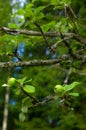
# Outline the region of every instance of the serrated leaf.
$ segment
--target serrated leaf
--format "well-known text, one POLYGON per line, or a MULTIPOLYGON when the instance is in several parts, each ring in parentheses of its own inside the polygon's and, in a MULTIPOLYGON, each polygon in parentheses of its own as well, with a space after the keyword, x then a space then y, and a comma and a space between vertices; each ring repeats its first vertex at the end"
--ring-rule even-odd
POLYGON ((23 122, 25 119, 26 118, 24 113, 22 111, 19 115, 19 118, 20 122, 23 122))
POLYGON ((23 89, 27 92, 30 93, 34 93, 35 91, 35 87, 30 85, 25 85, 23 89))
POLYGON ((69 91, 76 87, 76 86, 80 84, 79 82, 73 82, 72 84, 66 85, 64 87, 65 92, 69 91))
POLYGON ((79 96, 79 93, 69 93, 69 95, 74 96, 79 96))

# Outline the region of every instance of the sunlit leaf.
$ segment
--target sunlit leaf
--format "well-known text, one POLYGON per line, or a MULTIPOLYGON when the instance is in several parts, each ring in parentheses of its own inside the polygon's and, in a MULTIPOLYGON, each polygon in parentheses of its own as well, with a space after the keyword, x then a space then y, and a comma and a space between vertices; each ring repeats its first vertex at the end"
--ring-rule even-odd
POLYGON ((7 84, 3 84, 2 87, 6 87, 10 85, 7 84))
POLYGON ((30 79, 26 81, 25 80, 24 84, 28 83, 32 81, 32 79, 30 79))
POLYGON ((55 5, 59 4, 59 0, 51 0, 51 4, 54 5, 55 5))
POLYGON ((79 96, 79 93, 69 93, 69 95, 74 96, 79 96))
POLYGON ((65 92, 72 90, 74 88, 80 84, 79 82, 73 82, 72 84, 66 85, 64 87, 65 92))
POLYGON ((42 30, 45 32, 46 32, 50 29, 53 28, 56 23, 55 21, 52 21, 47 24, 42 26, 42 30))
POLYGON ((12 23, 8 24, 9 28, 18 29, 18 27, 15 23, 12 23))
POLYGON ((35 87, 30 85, 25 85, 23 89, 27 92, 30 93, 34 93, 35 91, 35 87))
POLYGON ((21 84, 23 84, 27 78, 28 77, 23 77, 25 78, 17 79, 17 83, 18 82, 21 84))

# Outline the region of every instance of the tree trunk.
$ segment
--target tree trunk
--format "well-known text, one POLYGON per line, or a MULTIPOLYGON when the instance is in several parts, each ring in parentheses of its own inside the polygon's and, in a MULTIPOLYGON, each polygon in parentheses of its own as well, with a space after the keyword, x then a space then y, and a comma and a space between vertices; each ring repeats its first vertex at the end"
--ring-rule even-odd
POLYGON ((9 87, 7 86, 6 88, 5 101, 4 109, 3 116, 2 129, 3 130, 7 130, 7 126, 8 118, 8 110, 9 98, 9 87))

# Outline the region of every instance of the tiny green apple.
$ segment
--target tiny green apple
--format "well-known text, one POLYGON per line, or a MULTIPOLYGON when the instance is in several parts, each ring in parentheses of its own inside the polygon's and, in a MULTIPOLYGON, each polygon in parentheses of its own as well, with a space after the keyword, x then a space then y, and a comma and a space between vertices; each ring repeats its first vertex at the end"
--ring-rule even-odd
POLYGON ((11 87, 15 85, 16 81, 16 79, 12 77, 8 79, 8 85, 11 87))
POLYGON ((64 89, 62 85, 56 85, 54 89, 54 92, 59 95, 62 95, 64 91, 64 89))

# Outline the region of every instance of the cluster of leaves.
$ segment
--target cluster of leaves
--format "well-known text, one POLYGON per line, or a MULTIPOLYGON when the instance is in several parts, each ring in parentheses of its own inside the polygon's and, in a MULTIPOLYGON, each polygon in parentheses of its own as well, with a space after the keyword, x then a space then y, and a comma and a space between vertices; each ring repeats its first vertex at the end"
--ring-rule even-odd
POLYGON ((65 85, 64 87, 61 85, 56 85, 54 90, 57 95, 57 98, 59 96, 63 96, 67 94, 68 95, 75 96, 79 96, 79 94, 77 93, 73 93, 69 91, 71 90, 77 86, 78 84, 79 86, 79 82, 73 82, 73 83, 69 85, 65 85))
MULTIPOLYGON (((26 96, 23 98, 21 104, 22 102, 21 113, 20 112, 19 117, 20 121, 24 121, 26 118, 26 114, 28 113, 28 109, 31 107, 34 107, 33 100, 36 101, 37 101, 38 105, 41 103, 42 105, 42 102, 39 102, 39 100, 37 98, 30 95, 31 94, 35 93, 35 87, 31 85, 28 85, 29 82, 31 82, 31 80, 27 80, 27 78, 25 77, 21 79, 16 79, 12 77, 10 79, 9 77, 7 84, 3 84, 2 87, 12 87, 10 88, 14 89, 14 91, 17 96, 21 95, 21 92, 23 92, 26 96)), ((56 85, 54 89, 54 91, 56 94, 56 96, 52 99, 56 99, 55 100, 59 98, 61 98, 60 101, 61 103, 61 100, 64 100, 64 102, 67 102, 67 95, 68 97, 71 96, 79 96, 79 93, 69 92, 76 87, 76 86, 80 84, 79 82, 73 82, 73 83, 69 85, 65 85, 64 87, 61 85, 56 85)), ((44 103, 46 103, 45 101, 44 103)))

